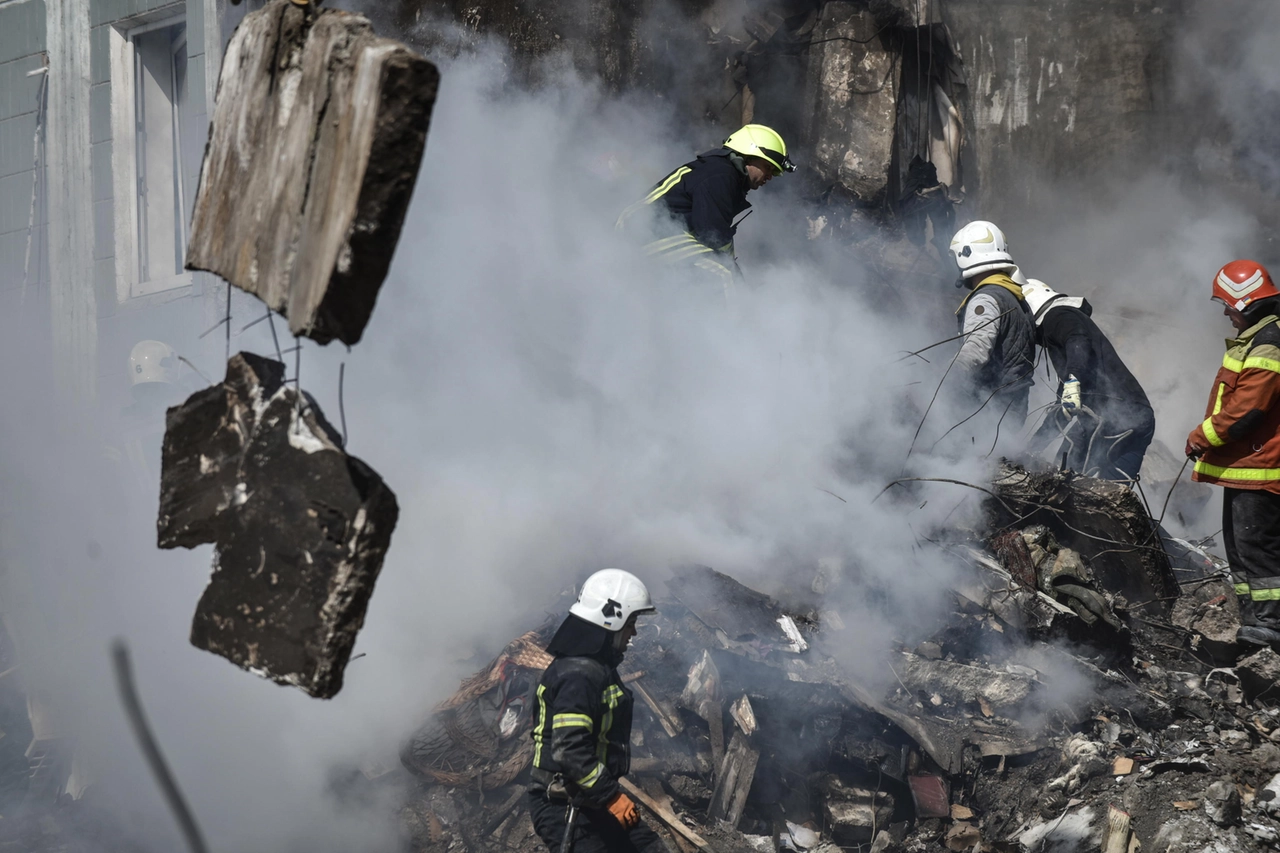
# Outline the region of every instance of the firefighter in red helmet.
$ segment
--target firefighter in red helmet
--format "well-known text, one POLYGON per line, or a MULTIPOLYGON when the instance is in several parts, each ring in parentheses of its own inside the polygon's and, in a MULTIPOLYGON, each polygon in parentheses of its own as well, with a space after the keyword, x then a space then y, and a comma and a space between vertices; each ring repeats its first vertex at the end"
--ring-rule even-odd
POLYGON ((1222 267, 1212 283, 1212 298, 1222 304, 1239 336, 1227 341, 1227 352, 1213 384, 1204 421, 1189 433, 1186 455, 1196 460, 1192 479, 1223 486, 1223 536, 1243 619, 1236 639, 1245 644, 1280 647, 1280 294, 1265 267, 1251 260, 1236 260, 1222 267))

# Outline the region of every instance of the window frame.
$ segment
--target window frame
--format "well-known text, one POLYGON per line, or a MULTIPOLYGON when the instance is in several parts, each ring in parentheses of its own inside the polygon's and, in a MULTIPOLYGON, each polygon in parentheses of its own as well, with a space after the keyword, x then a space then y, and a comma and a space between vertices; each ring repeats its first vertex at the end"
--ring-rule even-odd
MULTIPOLYGON (((155 301, 163 302, 193 294, 196 290, 196 278, 191 271, 183 270, 175 275, 146 282, 140 281, 140 212, 138 136, 136 129, 138 86, 138 61, 134 38, 150 32, 186 23, 186 50, 190 45, 190 26, 185 2, 175 2, 143 15, 113 22, 107 27, 110 69, 112 149, 112 180, 115 233, 114 243, 116 295, 118 304, 155 301)), ((189 224, 183 221, 178 224, 186 241, 189 224)), ((203 97, 205 93, 188 92, 188 97, 203 97)), ((185 195, 195 189, 182 186, 185 195)), ((183 180, 179 167, 178 180, 183 180)))

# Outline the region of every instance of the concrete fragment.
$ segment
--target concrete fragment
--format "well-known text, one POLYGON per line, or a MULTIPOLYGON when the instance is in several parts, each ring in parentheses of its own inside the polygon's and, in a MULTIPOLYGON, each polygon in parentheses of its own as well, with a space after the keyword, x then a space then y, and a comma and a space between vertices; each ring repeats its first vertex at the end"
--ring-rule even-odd
POLYGON ((665 783, 674 796, 687 806, 698 809, 704 809, 710 802, 712 792, 705 784, 696 778, 686 775, 679 774, 670 776, 665 783))
POLYGON ((1257 793, 1255 800, 1255 806, 1267 814, 1274 816, 1280 815, 1280 773, 1267 782, 1257 793))
POLYGON ((336 338, 350 345, 359 341, 392 258, 419 168, 438 81, 435 66, 397 42, 376 37, 364 16, 328 9, 313 14, 286 0, 275 0, 244 18, 227 47, 194 211, 186 268, 214 272, 288 316, 291 332, 325 343, 336 338))
POLYGON ((957 852, 972 850, 981 843, 981 835, 979 829, 968 822, 958 821, 951 826, 946 835, 944 841, 947 849, 957 852))
POLYGON ((394 495, 371 468, 342 450, 341 439, 309 396, 281 382, 283 365, 240 353, 229 362, 226 382, 193 395, 186 403, 169 411, 163 452, 159 538, 161 547, 191 547, 201 542, 215 542, 214 573, 193 618, 191 642, 271 680, 299 687, 315 697, 330 698, 342 688, 342 674, 361 624, 399 512, 394 495))
POLYGON ((1015 708, 1029 699, 1036 681, 1025 675, 995 671, 979 667, 939 660, 930 661, 910 653, 902 653, 902 668, 895 667, 904 685, 913 691, 936 692, 945 700, 960 704, 986 701, 993 710, 1015 708))
POLYGON ((1219 780, 1208 786, 1204 793, 1204 804, 1205 812, 1214 823, 1221 827, 1227 827, 1239 825, 1242 814, 1242 803, 1240 794, 1234 783, 1229 780, 1219 780))
POLYGON ((1273 688, 1280 679, 1280 655, 1270 648, 1266 647, 1239 661, 1236 667, 1236 673, 1246 694, 1251 697, 1255 697, 1273 688))
POLYGON ((1275 773, 1280 772, 1280 747, 1272 743, 1264 743, 1251 752, 1250 759, 1259 769, 1269 773, 1275 773))
POLYGON ((938 643, 929 641, 930 642, 924 642, 918 645, 915 650, 916 654, 928 660, 940 660, 943 656, 942 648, 938 643))
POLYGON ((1177 627, 1198 633, 1197 645, 1221 663, 1234 663, 1238 649, 1235 636, 1240 623, 1238 602, 1233 587, 1223 579, 1213 579, 1190 586, 1173 606, 1169 620, 1177 627))

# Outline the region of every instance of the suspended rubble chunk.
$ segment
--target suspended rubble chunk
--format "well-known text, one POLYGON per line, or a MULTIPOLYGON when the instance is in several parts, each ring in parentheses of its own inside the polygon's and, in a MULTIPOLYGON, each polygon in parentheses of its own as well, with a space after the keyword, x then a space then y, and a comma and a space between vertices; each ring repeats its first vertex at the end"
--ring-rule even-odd
POLYGON ((215 543, 214 573, 194 616, 190 642, 278 683, 295 685, 314 697, 329 698, 337 693, 398 516, 396 497, 371 468, 343 451, 341 439, 310 396, 283 382, 284 365, 242 352, 230 359, 225 382, 201 391, 168 412, 162 462, 158 539, 162 549, 215 543))
POLYGON ((437 68, 402 44, 375 36, 367 19, 354 13, 326 9, 315 13, 285 0, 275 0, 244 18, 227 47, 195 206, 186 267, 216 273, 288 317, 291 331, 325 344, 335 338, 349 345, 359 342, 395 249, 421 161, 438 83, 437 68))

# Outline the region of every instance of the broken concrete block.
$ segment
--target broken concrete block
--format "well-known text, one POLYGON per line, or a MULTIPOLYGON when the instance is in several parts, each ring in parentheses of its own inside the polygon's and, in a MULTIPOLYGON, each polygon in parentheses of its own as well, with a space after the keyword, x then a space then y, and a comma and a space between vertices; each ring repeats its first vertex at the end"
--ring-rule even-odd
POLYGON ((229 362, 226 382, 196 394, 169 412, 163 454, 159 535, 161 547, 193 546, 210 540, 215 543, 214 572, 193 619, 191 643, 279 683, 296 685, 313 696, 329 698, 341 689, 343 671, 360 627, 399 512, 395 496, 370 467, 343 452, 341 439, 309 396, 281 383, 283 365, 240 353, 229 362))
POLYGON ((1248 697, 1256 697, 1274 688, 1280 679, 1280 655, 1267 646, 1243 659, 1236 665, 1236 673, 1248 697))
POLYGON ((1214 782, 1204 791, 1204 807, 1206 813, 1214 823, 1221 827, 1227 827, 1239 825, 1242 815, 1242 801, 1239 791, 1233 782, 1228 779, 1214 782))
POLYGON ((227 47, 193 217, 186 268, 214 272, 288 317, 291 332, 325 343, 336 338, 349 345, 359 342, 394 252, 420 164, 438 82, 437 68, 402 44, 375 36, 367 19, 354 13, 326 9, 315 14, 286 0, 275 0, 244 18, 227 47))
POLYGON ((902 653, 902 665, 896 668, 904 685, 914 692, 923 691, 937 692, 943 699, 956 704, 987 702, 993 710, 1007 709, 1022 705, 1031 696, 1035 680, 1029 676, 1005 672, 998 672, 980 667, 939 660, 928 660, 909 653, 902 653))

